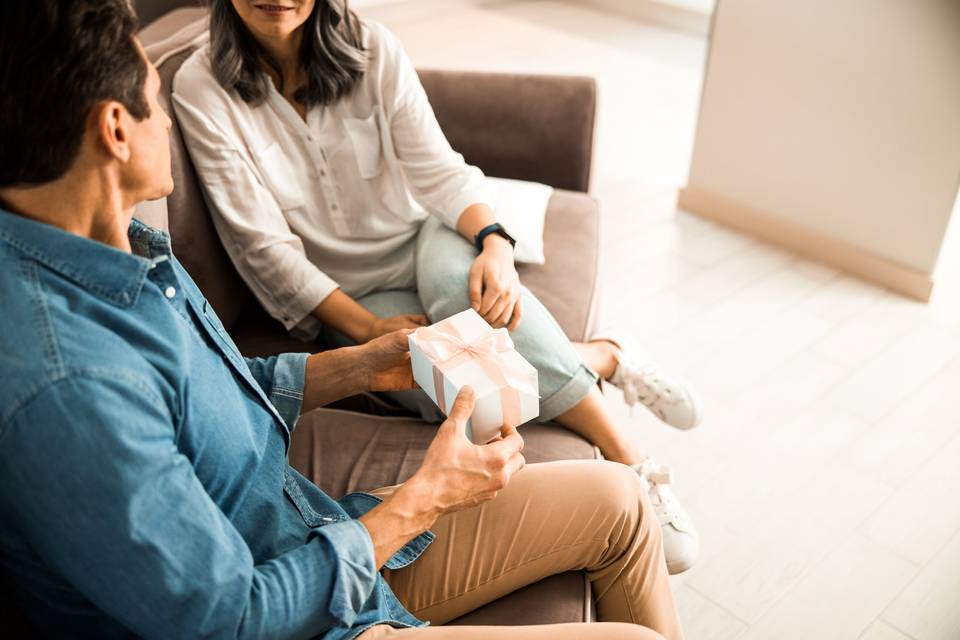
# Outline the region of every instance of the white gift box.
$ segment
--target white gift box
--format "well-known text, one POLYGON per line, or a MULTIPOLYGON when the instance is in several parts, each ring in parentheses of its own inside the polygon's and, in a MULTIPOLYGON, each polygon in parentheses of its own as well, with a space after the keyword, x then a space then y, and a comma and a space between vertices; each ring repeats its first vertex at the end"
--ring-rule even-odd
POLYGON ((506 329, 494 329, 473 310, 469 309, 430 326, 418 329, 408 336, 414 379, 447 416, 460 389, 467 384, 474 389, 476 398, 475 409, 467 425, 467 435, 474 443, 483 444, 498 435, 505 424, 516 427, 540 415, 537 370, 517 352, 506 329))

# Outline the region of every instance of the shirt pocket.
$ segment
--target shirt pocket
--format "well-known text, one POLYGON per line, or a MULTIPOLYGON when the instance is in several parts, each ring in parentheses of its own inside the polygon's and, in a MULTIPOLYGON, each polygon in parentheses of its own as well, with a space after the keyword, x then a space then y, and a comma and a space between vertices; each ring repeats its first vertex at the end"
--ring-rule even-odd
POLYGON ((314 527, 319 527, 348 519, 348 516, 336 513, 326 514, 318 513, 310 504, 298 483, 296 477, 288 470, 284 470, 284 492, 300 514, 307 526, 314 527))
POLYGON ((255 154, 262 174, 265 185, 274 197, 281 209, 287 210, 303 206, 305 201, 302 184, 298 177, 298 173, 295 165, 283 150, 279 143, 275 141, 255 154))
POLYGON ((349 139, 352 145, 359 173, 362 178, 369 179, 377 177, 383 169, 383 155, 380 128, 377 119, 377 113, 375 108, 368 118, 345 118, 343 122, 349 139))

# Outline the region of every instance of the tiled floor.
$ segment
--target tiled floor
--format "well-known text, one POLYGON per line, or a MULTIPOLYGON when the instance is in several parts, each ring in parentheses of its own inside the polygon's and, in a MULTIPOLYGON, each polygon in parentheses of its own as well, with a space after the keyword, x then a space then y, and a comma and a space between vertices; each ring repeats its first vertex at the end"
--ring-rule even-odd
MULTIPOLYGON (((921 305, 675 209, 675 191, 686 180, 707 43, 702 39, 629 21, 585 8, 583 2, 489 2, 482 8, 445 9, 432 16, 389 20, 419 66, 591 74, 600 80, 601 101, 593 191, 601 203, 604 221, 603 253, 607 294, 605 314, 665 365, 687 376, 703 394, 709 414, 701 428, 685 434, 670 430, 638 411, 631 417, 613 391, 608 398, 613 411, 648 449, 679 472, 677 490, 685 499, 703 535, 702 557, 694 569, 673 581, 690 640, 753 638, 957 640, 960 632, 960 417, 953 404, 960 393, 960 282, 951 282, 949 268, 932 305, 921 305)), ((960 268, 960 248, 945 259, 960 268)))

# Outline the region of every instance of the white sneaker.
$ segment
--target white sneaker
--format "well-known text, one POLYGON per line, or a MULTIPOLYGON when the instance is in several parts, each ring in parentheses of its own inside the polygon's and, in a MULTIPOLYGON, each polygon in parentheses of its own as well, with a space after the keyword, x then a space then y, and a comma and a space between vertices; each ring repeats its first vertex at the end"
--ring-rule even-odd
POLYGON ((623 342, 618 339, 603 337, 594 337, 591 341, 604 340, 618 347, 616 354, 618 365, 608 382, 622 390, 625 402, 631 407, 640 402, 665 423, 679 429, 691 429, 699 424, 702 416, 701 403, 693 391, 679 380, 663 374, 652 360, 629 354, 624 350, 623 342))
POLYGON ((699 536, 689 516, 669 487, 673 480, 672 470, 668 467, 659 465, 651 458, 647 458, 643 463, 630 465, 638 474, 647 490, 661 527, 664 554, 669 574, 674 575, 688 570, 695 562, 699 549, 699 536))

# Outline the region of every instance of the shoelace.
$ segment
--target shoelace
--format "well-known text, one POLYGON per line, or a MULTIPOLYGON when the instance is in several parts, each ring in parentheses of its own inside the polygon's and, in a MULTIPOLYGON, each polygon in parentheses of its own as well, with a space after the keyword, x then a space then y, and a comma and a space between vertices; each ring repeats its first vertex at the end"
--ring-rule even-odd
POLYGON ((663 398, 664 392, 663 386, 657 376, 658 370, 652 365, 646 365, 642 367, 636 367, 618 358, 618 362, 620 370, 619 383, 626 403, 631 408, 639 402, 651 408, 663 398))
POLYGON ((655 461, 652 457, 649 457, 641 463, 634 466, 643 478, 656 485, 667 485, 673 483, 673 473, 672 468, 667 465, 661 465, 655 461))
POLYGON ((680 515, 674 507, 675 503, 666 492, 661 493, 661 487, 666 490, 666 485, 673 484, 673 475, 672 468, 666 465, 661 465, 652 458, 648 458, 643 462, 632 466, 639 474, 655 507, 659 507, 658 519, 661 524, 674 523, 677 528, 683 530, 678 520, 680 515))

